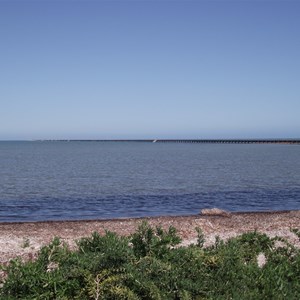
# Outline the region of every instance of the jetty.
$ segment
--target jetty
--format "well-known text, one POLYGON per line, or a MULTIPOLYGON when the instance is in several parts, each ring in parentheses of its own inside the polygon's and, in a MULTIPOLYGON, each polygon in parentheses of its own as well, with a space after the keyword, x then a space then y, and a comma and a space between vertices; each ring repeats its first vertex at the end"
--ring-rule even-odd
POLYGON ((75 142, 139 142, 160 143, 191 143, 214 144, 296 144, 300 145, 300 139, 76 139, 72 140, 45 140, 48 141, 52 141, 75 142))

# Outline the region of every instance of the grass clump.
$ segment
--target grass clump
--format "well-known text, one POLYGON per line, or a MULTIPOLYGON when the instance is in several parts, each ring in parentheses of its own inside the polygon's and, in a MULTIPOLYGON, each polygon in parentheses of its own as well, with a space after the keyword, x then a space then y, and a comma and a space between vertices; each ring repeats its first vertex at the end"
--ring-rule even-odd
POLYGON ((89 237, 83 238, 77 242, 77 250, 72 251, 56 237, 48 246, 41 249, 36 260, 22 263, 20 259, 13 260, 5 267, 0 267, 7 275, 0 292, 0 299, 135 299, 255 299, 300 299, 300 251, 286 242, 283 247, 275 247, 276 240, 257 232, 250 232, 224 242, 219 239, 211 247, 203 248, 204 236, 200 228, 196 229, 198 237, 197 244, 186 247, 180 246, 180 239, 177 235, 175 228, 171 227, 166 231, 159 227, 154 228, 143 222, 134 234, 128 237, 123 237, 111 232, 107 232, 102 236, 95 232, 89 237), (263 267, 258 266, 257 258, 260 253, 264 254, 266 261, 263 267))
POLYGON ((24 238, 22 243, 21 246, 23 248, 28 248, 30 245, 30 240, 28 238, 24 238))

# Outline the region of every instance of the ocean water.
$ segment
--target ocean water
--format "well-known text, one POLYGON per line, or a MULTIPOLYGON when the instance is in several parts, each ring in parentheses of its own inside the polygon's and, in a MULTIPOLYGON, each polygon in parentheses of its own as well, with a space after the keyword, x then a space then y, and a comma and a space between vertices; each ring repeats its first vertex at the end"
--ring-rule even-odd
POLYGON ((201 209, 216 207, 234 211, 260 211, 300 209, 300 145, 264 144, 200 144, 125 142, 0 142, 0 222, 19 221, 99 219, 166 215, 180 215, 197 214, 201 209))

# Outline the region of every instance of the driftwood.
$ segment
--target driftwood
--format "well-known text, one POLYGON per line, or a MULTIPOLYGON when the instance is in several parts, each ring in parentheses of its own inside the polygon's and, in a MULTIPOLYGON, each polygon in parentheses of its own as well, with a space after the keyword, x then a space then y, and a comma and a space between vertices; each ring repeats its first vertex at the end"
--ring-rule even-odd
POLYGON ((200 213, 201 215, 206 216, 217 216, 230 217, 231 215, 231 213, 225 210, 224 210, 217 208, 214 208, 210 209, 202 209, 200 213))

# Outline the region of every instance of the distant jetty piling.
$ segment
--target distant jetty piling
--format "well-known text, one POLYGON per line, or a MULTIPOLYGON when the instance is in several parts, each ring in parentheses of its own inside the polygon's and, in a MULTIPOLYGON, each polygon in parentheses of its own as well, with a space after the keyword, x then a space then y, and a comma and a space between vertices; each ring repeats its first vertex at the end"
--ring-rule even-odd
POLYGON ((198 143, 219 144, 300 144, 300 139, 295 140, 295 139, 291 140, 287 139, 239 139, 190 139, 192 140, 185 139, 181 140, 173 139, 175 140, 166 139, 162 139, 160 140, 156 140, 156 142, 160 142, 167 143, 165 142, 184 143, 198 143))
POLYGON ((300 145, 300 139, 118 139, 108 140, 110 139, 102 140, 95 139, 93 140, 80 140, 50 140, 52 141, 56 141, 79 142, 138 142, 161 143, 191 143, 214 144, 295 144, 300 145))

